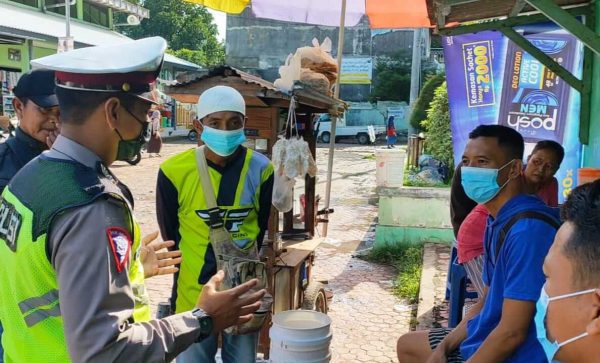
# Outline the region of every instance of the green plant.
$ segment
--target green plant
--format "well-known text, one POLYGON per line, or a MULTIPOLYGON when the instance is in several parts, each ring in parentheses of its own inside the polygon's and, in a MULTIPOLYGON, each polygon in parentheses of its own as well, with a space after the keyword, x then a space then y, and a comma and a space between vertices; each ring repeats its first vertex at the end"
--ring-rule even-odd
POLYGON ((427 111, 433 99, 435 90, 445 81, 445 73, 439 73, 431 76, 427 78, 419 95, 416 101, 414 109, 410 117, 410 123, 412 127, 418 130, 423 130, 422 122, 427 118, 427 111))
POLYGON ((407 300, 408 303, 413 304, 418 302, 422 265, 423 245, 418 245, 402 242, 392 244, 386 244, 382 246, 373 248, 370 252, 368 259, 374 262, 389 264, 393 266, 397 269, 398 273, 394 283, 394 293, 399 297, 407 300))
POLYGON ((379 100, 384 101, 409 101, 410 91, 410 80, 411 68, 410 66, 411 58, 409 54, 405 52, 400 52, 390 57, 383 57, 378 60, 375 66, 375 78, 373 84, 373 90, 369 97, 370 102, 375 102, 379 100))
POLYGON ((430 107, 427 112, 427 119, 421 123, 427 129, 427 137, 425 145, 425 151, 430 154, 438 160, 447 164, 450 170, 454 170, 454 159, 450 121, 449 105, 448 100, 447 85, 444 81, 443 84, 435 90, 434 96, 430 107))
MULTIPOLYGON (((168 53, 203 66, 210 66, 223 64, 225 60, 225 47, 216 37, 217 27, 212 16, 205 7, 181 0, 130 0, 136 3, 142 3, 145 8, 149 9, 151 17, 142 21, 140 25, 135 27, 120 27, 116 30, 136 39, 152 36, 161 36, 167 40, 170 48, 168 53)), ((126 13, 119 13, 115 15, 118 22, 125 22, 126 13)))

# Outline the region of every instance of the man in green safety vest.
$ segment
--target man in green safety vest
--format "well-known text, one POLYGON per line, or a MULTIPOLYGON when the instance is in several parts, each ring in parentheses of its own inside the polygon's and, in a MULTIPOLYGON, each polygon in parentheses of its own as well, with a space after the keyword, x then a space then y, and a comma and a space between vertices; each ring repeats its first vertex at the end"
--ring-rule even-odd
MULTIPOLYGON (((229 232, 232 240, 239 249, 250 250, 256 243, 259 249, 269 222, 273 184, 273 166, 267 157, 241 145, 245 140, 244 128, 247 118, 244 98, 236 89, 224 86, 217 86, 207 90, 200 96, 197 107, 198 119, 193 122, 205 146, 204 151, 208 166, 208 175, 216 196, 216 203, 224 225, 229 232)), ((210 214, 199 176, 195 148, 173 157, 163 163, 159 172, 157 184, 157 213, 163 239, 174 240, 183 257, 179 272, 175 275, 171 304, 174 311, 182 312, 190 309, 202 295, 209 278, 217 271, 217 263, 213 247, 209 242, 210 214)), ((225 363, 255 363, 258 333, 236 335, 223 333, 221 357, 225 363)), ((215 362, 218 338, 214 336, 192 346, 178 357, 178 363, 197 362, 215 362)))
POLYGON ((225 292, 216 292, 224 275, 220 272, 211 278, 198 302, 187 311, 159 320, 150 320, 149 301, 143 278, 156 274, 174 272, 172 265, 180 262, 178 252, 158 253, 154 247, 169 246, 173 243, 150 243, 152 236, 142 241, 139 227, 133 215, 133 199, 129 189, 107 169, 115 160, 125 161, 136 155, 147 140, 149 127, 146 116, 152 102, 147 96, 160 71, 166 47, 165 39, 154 37, 118 45, 84 48, 31 61, 34 67, 55 70, 57 96, 61 107, 62 131, 50 150, 27 164, 11 181, 3 193, 0 202, 0 316, 5 331, 2 338, 5 362, 168 362, 189 346, 229 326, 248 321, 259 306, 265 291, 243 295, 255 285, 255 280, 225 292))

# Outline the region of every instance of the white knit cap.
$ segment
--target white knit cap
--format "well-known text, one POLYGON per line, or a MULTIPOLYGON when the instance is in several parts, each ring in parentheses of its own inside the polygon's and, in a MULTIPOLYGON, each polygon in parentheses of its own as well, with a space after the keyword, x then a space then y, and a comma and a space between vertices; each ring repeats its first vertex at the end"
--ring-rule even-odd
POLYGON ((200 120, 210 114, 225 111, 237 112, 245 116, 246 112, 245 107, 245 102, 243 96, 234 88, 226 86, 215 86, 203 92, 200 97, 197 104, 197 116, 200 120))

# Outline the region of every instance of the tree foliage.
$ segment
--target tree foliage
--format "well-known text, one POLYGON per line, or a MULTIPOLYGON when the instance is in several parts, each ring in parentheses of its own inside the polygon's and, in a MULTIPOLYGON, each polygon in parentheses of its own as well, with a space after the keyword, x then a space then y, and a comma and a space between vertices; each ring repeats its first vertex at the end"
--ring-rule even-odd
POLYGON ((144 7, 150 10, 150 18, 143 21, 139 26, 129 27, 121 27, 117 29, 126 35, 136 39, 153 36, 160 36, 166 39, 169 45, 170 53, 187 60, 205 66, 223 64, 225 57, 224 45, 217 40, 217 27, 211 14, 203 7, 180 0, 146 0, 141 2, 144 7))
POLYGON ((430 109, 427 112, 427 118, 421 123, 427 131, 427 139, 425 148, 427 153, 432 155, 437 159, 447 164, 452 171, 453 169, 453 151, 448 97, 446 81, 435 90, 430 109))
POLYGON ((378 60, 375 69, 375 74, 374 87, 369 98, 371 102, 382 101, 403 101, 408 102, 410 95, 411 69, 411 57, 405 52, 401 52, 389 57, 383 57, 378 60))
POLYGON ((422 123, 427 117, 427 112, 434 97, 435 90, 440 87, 445 80, 445 74, 441 73, 442 74, 435 74, 428 77, 425 82, 419 96, 416 101, 414 109, 410 117, 410 123, 412 127, 418 130, 424 129, 422 123))

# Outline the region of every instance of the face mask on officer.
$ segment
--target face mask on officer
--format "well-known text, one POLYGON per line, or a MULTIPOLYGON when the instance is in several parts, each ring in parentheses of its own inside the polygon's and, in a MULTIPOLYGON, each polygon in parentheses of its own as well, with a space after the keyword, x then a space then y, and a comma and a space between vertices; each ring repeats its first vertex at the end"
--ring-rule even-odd
POLYGON ((150 140, 150 130, 149 123, 140 119, 135 115, 128 108, 121 104, 121 107, 138 123, 142 126, 141 130, 137 137, 129 140, 124 139, 124 138, 117 128, 114 129, 120 140, 118 146, 116 160, 123 161, 130 161, 140 153, 143 146, 145 144, 150 140))

